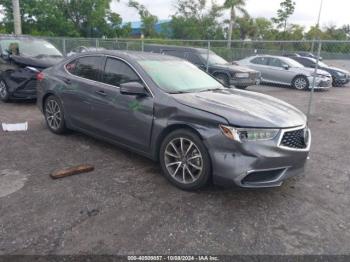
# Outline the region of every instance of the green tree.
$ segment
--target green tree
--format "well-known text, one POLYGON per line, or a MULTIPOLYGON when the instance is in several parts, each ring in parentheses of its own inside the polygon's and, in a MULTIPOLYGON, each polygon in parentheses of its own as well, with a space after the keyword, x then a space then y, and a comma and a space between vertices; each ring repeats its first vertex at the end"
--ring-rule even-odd
MULTIPOLYGON (((124 33, 121 19, 117 14, 112 12, 109 8, 111 0, 21 0, 21 15, 23 31, 25 34, 55 36, 81 36, 88 37, 115 36, 120 33, 124 33)), ((12 32, 13 25, 12 10, 12 0, 2 0, 4 17, 3 21, 7 32, 12 32)))
POLYGON ((145 37, 153 37, 157 36, 157 34, 155 30, 155 25, 157 24, 158 20, 157 16, 151 14, 146 7, 135 0, 129 0, 128 5, 130 7, 135 8, 138 12, 142 22, 142 33, 143 33, 145 37))
POLYGON ((176 13, 172 17, 170 25, 172 34, 174 38, 181 39, 223 39, 224 35, 223 33, 222 24, 218 21, 221 16, 222 8, 214 3, 209 9, 206 0, 178 0, 176 7, 176 13))
POLYGON ((294 13, 296 4, 294 1, 290 0, 284 0, 284 1, 280 3, 280 9, 277 10, 277 16, 276 18, 272 18, 272 20, 277 26, 278 29, 283 28, 284 35, 287 29, 287 23, 290 16, 294 13))
POLYGON ((237 11, 243 13, 243 14, 247 14, 247 11, 245 10, 246 0, 225 0, 223 7, 225 9, 229 9, 230 11, 230 19, 228 31, 228 38, 227 36, 228 42, 228 48, 231 48, 232 33, 235 21, 236 21, 236 15, 237 11))
POLYGON ((268 19, 260 17, 255 19, 255 28, 256 26, 255 35, 255 39, 264 40, 274 40, 276 35, 276 30, 274 30, 272 22, 268 19))

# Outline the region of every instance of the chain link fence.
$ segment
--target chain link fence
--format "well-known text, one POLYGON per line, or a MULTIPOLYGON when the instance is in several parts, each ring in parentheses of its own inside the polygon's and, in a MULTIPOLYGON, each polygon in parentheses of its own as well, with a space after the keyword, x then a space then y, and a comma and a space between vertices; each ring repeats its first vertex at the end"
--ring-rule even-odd
MULTIPOLYGON (((300 54, 308 56, 313 56, 317 62, 316 68, 320 67, 320 62, 315 58, 319 57, 324 62, 331 66, 350 71, 350 41, 323 41, 313 40, 291 41, 243 41, 239 40, 230 42, 217 40, 184 40, 162 39, 103 39, 81 38, 44 38, 53 44, 65 55, 71 55, 84 50, 91 51, 104 49, 111 50, 139 51, 144 52, 150 52, 155 50, 155 46, 159 46, 163 49, 171 49, 171 46, 194 48, 201 48, 203 52, 208 52, 206 67, 208 71, 209 59, 209 51, 215 53, 225 59, 230 63, 255 55, 294 56, 300 54)), ((314 80, 310 79, 309 82, 312 91, 309 98, 307 113, 311 115, 314 110, 312 104, 317 69, 314 70, 314 80)), ((349 86, 349 83, 344 84, 349 86)))

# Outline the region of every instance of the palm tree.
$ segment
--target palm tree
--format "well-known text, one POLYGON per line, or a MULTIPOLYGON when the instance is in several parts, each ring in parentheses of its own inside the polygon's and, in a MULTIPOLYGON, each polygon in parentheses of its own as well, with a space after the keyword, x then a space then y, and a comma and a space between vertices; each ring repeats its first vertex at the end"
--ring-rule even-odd
POLYGON ((234 24, 236 19, 236 11, 240 12, 244 14, 247 14, 247 11, 245 10, 246 0, 225 0, 223 7, 225 9, 230 9, 230 18, 228 36, 228 48, 231 48, 231 44, 233 27, 234 24))

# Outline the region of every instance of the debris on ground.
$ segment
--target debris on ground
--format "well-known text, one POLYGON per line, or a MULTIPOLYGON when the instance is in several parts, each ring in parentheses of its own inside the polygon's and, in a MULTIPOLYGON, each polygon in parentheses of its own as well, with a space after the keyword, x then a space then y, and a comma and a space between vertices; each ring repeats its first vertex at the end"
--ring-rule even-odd
POLYGON ((18 123, 12 124, 2 123, 2 127, 3 131, 7 132, 22 131, 27 131, 28 129, 28 122, 24 122, 26 123, 18 123))
POLYGON ((56 179, 62 178, 70 176, 79 174, 84 173, 92 172, 94 170, 94 166, 90 165, 81 165, 79 166, 73 167, 66 169, 59 170, 55 171, 51 174, 50 173, 51 178, 56 179))

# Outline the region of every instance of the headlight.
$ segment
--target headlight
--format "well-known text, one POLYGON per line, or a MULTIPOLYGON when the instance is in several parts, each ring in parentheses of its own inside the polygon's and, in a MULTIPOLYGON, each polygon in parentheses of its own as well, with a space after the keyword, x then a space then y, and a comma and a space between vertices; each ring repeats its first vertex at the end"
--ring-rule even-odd
POLYGON ((219 125, 222 132, 227 138, 240 142, 250 141, 271 140, 275 138, 278 134, 280 130, 278 129, 270 129, 248 128, 236 128, 228 126, 223 125, 219 125))
POLYGON ((249 78, 249 73, 235 73, 235 77, 238 78, 249 78))

